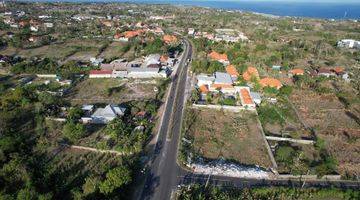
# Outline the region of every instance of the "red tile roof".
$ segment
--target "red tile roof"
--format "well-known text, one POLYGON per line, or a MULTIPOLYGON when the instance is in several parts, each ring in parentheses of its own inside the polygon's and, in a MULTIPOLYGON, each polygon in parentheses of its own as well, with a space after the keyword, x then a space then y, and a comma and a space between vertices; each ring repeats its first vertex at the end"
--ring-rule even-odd
POLYGON ((254 67, 248 67, 246 71, 243 74, 243 79, 246 81, 250 81, 252 76, 254 76, 258 79, 259 78, 259 74, 257 69, 254 67))
POLYGON ((302 69, 293 69, 289 71, 291 72, 290 73, 294 75, 303 75, 304 74, 304 70, 302 69))
POLYGON ((91 69, 90 74, 95 74, 93 75, 98 74, 100 75, 101 74, 112 74, 112 71, 110 70, 92 70, 91 69))
POLYGON ((172 35, 164 35, 163 37, 163 41, 168 44, 176 42, 177 40, 176 36, 172 35))
POLYGON ((221 54, 214 51, 213 51, 209 54, 208 55, 209 57, 214 60, 221 61, 219 60, 228 61, 228 58, 226 54, 221 54))
POLYGON ((252 104, 253 104, 253 99, 252 99, 248 90, 244 88, 243 87, 240 91, 243 101, 243 104, 247 105, 252 104))
POLYGON ((268 78, 264 78, 259 81, 260 85, 263 87, 273 87, 277 89, 280 89, 282 86, 281 82, 278 80, 274 78, 272 78, 266 77, 268 78))
POLYGON ((209 91, 208 86, 206 85, 201 85, 199 88, 200 92, 203 93, 208 93, 209 91))
POLYGON ((239 75, 239 74, 236 68, 232 65, 228 65, 227 67, 226 65, 226 72, 231 76, 238 77, 239 75))

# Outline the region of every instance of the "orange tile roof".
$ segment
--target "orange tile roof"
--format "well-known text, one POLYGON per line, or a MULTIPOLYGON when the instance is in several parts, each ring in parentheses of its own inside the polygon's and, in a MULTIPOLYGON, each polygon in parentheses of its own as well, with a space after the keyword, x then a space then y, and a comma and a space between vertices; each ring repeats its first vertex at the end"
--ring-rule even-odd
POLYGON ((252 99, 248 90, 244 88, 243 87, 240 91, 243 101, 243 104, 253 104, 253 99, 252 99))
POLYGON ((256 76, 254 77, 259 78, 259 74, 257 69, 254 67, 248 67, 246 71, 243 73, 243 77, 245 81, 250 81, 252 76, 256 76))
POLYGON ((260 85, 263 87, 273 87, 278 89, 282 87, 282 85, 280 81, 276 79, 267 77, 268 78, 264 78, 259 81, 260 85))
POLYGON ((201 85, 199 88, 201 93, 208 93, 209 91, 208 86, 206 85, 201 85))
POLYGON ((169 57, 166 55, 162 55, 160 58, 161 63, 162 62, 166 62, 167 61, 169 57))
POLYGON ((333 70, 334 72, 338 74, 344 72, 344 68, 339 66, 337 68, 336 66, 333 70))
POLYGON ((228 61, 228 58, 226 54, 221 54, 214 51, 213 51, 209 54, 208 55, 209 57, 214 60, 219 60, 217 61, 221 60, 228 61))
POLYGON ((116 33, 114 36, 114 39, 118 39, 122 36, 121 35, 120 33, 116 33))
POLYGON ((133 31, 125 31, 123 34, 125 38, 129 38, 129 39, 137 36, 144 32, 144 30, 135 30, 133 31))
POLYGON ((239 74, 236 68, 232 65, 228 65, 227 67, 226 65, 226 71, 229 75, 237 77, 239 76, 239 74))
POLYGON ((172 43, 177 41, 177 40, 176 36, 170 35, 164 35, 163 37, 163 41, 168 44, 172 43))
POLYGON ((219 89, 233 89, 235 88, 231 85, 227 84, 213 84, 209 87, 219 89))
POLYGON ((304 70, 302 69, 293 69, 289 71, 291 72, 290 73, 294 75, 303 75, 304 74, 304 70))

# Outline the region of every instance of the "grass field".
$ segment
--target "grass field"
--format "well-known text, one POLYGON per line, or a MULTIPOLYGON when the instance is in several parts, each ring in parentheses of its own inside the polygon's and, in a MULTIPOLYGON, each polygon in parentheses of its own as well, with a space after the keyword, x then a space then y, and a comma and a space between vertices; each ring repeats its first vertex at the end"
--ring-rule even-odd
POLYGON ((113 79, 86 79, 75 86, 73 92, 69 95, 68 99, 74 104, 102 103, 120 103, 133 100, 142 100, 155 98, 156 93, 153 90, 157 85, 156 81, 150 80, 146 82, 141 82, 137 80, 113 79))
POLYGON ((264 142, 262 138, 261 133, 254 114, 245 112, 241 113, 229 113, 221 111, 211 110, 195 110, 191 109, 187 111, 196 113, 196 117, 190 130, 194 140, 194 150, 205 158, 216 159, 222 157, 226 159, 244 164, 253 165, 259 165, 263 167, 271 167, 271 163, 266 150, 264 142))
POLYGON ((100 57, 102 57, 106 59, 116 58, 117 57, 121 57, 124 53, 124 47, 126 44, 127 43, 119 42, 113 42, 101 53, 100 57))
POLYGON ((292 100, 299 111, 301 116, 309 126, 315 128, 317 136, 323 139, 326 144, 327 151, 337 159, 338 163, 338 172, 342 175, 348 174, 360 176, 360 152, 355 149, 360 149, 360 142, 359 138, 360 134, 360 126, 356 121, 357 117, 352 115, 350 111, 344 107, 344 106, 333 93, 325 94, 320 95, 314 92, 307 90, 296 90, 291 97, 292 100))

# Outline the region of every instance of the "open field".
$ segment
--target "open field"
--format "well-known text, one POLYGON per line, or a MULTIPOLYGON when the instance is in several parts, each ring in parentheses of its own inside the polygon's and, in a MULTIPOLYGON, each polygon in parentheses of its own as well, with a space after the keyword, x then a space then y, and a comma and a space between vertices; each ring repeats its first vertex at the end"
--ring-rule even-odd
POLYGON ((127 44, 123 42, 112 42, 100 55, 100 57, 102 57, 106 59, 109 59, 122 56, 124 52, 124 46, 127 44))
POLYGON ((299 111, 301 116, 309 126, 315 128, 317 136, 325 141, 327 151, 337 159, 338 163, 338 172, 342 175, 350 174, 360 176, 360 143, 359 139, 360 135, 360 126, 355 119, 359 118, 355 116, 348 110, 343 105, 333 93, 320 95, 309 90, 296 90, 291 97, 291 99, 299 111))
POLYGON ((265 102, 260 106, 259 111, 260 118, 266 135, 275 136, 279 136, 279 137, 283 136, 290 137, 296 139, 305 139, 311 137, 311 133, 307 130, 306 130, 301 122, 298 118, 295 112, 287 99, 279 97, 276 104, 267 103, 265 102), (268 115, 271 111, 276 117, 268 115))
POLYGON ((74 60, 89 61, 89 58, 97 56, 100 50, 106 45, 106 41, 101 41, 86 39, 71 39, 62 43, 54 43, 49 45, 45 45, 40 47, 28 49, 16 49, 12 47, 8 47, 0 51, 0 54, 8 55, 17 54, 21 56, 26 58, 35 57, 46 57, 54 59, 63 61, 67 59, 68 60, 74 60))
POLYGON ((76 85, 74 89, 71 93, 68 98, 73 104, 99 103, 120 103, 133 100, 142 99, 142 100, 155 98, 156 94, 153 89, 157 86, 157 82, 154 80, 147 80, 147 81, 120 79, 86 79, 76 85))
POLYGON ((244 164, 253 165, 259 165, 263 167, 271 167, 271 163, 266 150, 265 145, 261 137, 261 134, 254 114, 245 112, 233 114, 221 111, 211 110, 189 110, 188 112, 196 112, 196 118, 190 131, 194 139, 194 150, 205 158, 214 159, 222 157, 226 159, 244 164))

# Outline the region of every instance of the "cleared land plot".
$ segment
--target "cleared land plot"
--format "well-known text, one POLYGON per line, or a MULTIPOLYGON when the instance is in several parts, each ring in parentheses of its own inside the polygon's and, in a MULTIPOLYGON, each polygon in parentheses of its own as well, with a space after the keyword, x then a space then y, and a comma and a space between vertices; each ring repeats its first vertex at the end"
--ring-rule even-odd
POLYGON ((360 133, 360 126, 354 118, 342 104, 334 94, 324 94, 320 95, 309 90, 296 90, 291 97, 291 99, 297 108, 302 118, 310 127, 314 127, 317 132, 317 136, 325 140, 327 150, 338 160, 338 172, 343 175, 347 174, 360 176, 360 139, 359 141, 360 133))
POLYGON ((120 103, 129 101, 133 100, 137 100, 154 99, 156 96, 156 92, 154 92, 154 88, 157 84, 156 80, 142 80, 112 79, 105 79, 87 79, 77 84, 72 92, 68 98, 73 104, 103 103, 120 103))
POLYGON ((89 61, 89 57, 95 57, 104 46, 106 46, 106 41, 101 41, 86 39, 73 39, 60 43, 54 43, 49 45, 45 45, 40 47, 28 49, 18 49, 10 47, 0 51, 0 54, 11 55, 16 53, 21 56, 26 58, 33 57, 46 57, 51 58, 57 60, 74 60, 89 61))
POLYGON ((266 135, 282 137, 289 137, 297 139, 307 139, 311 138, 311 132, 307 131, 297 116, 296 113, 287 99, 278 98, 278 103, 274 104, 264 102, 258 109, 259 115, 266 135))
POLYGON ((222 157, 226 159, 235 161, 243 164, 254 165, 259 165, 263 167, 271 167, 271 163, 264 144, 259 127, 256 120, 256 115, 244 112, 240 113, 229 113, 221 111, 211 110, 197 110, 191 109, 187 112, 196 112, 196 118, 190 131, 194 138, 194 145, 195 151, 206 158, 215 159, 222 157))
POLYGON ((112 42, 100 55, 100 57, 102 57, 106 59, 116 58, 122 56, 124 53, 126 49, 126 47, 125 49, 126 43, 120 42, 112 42))

